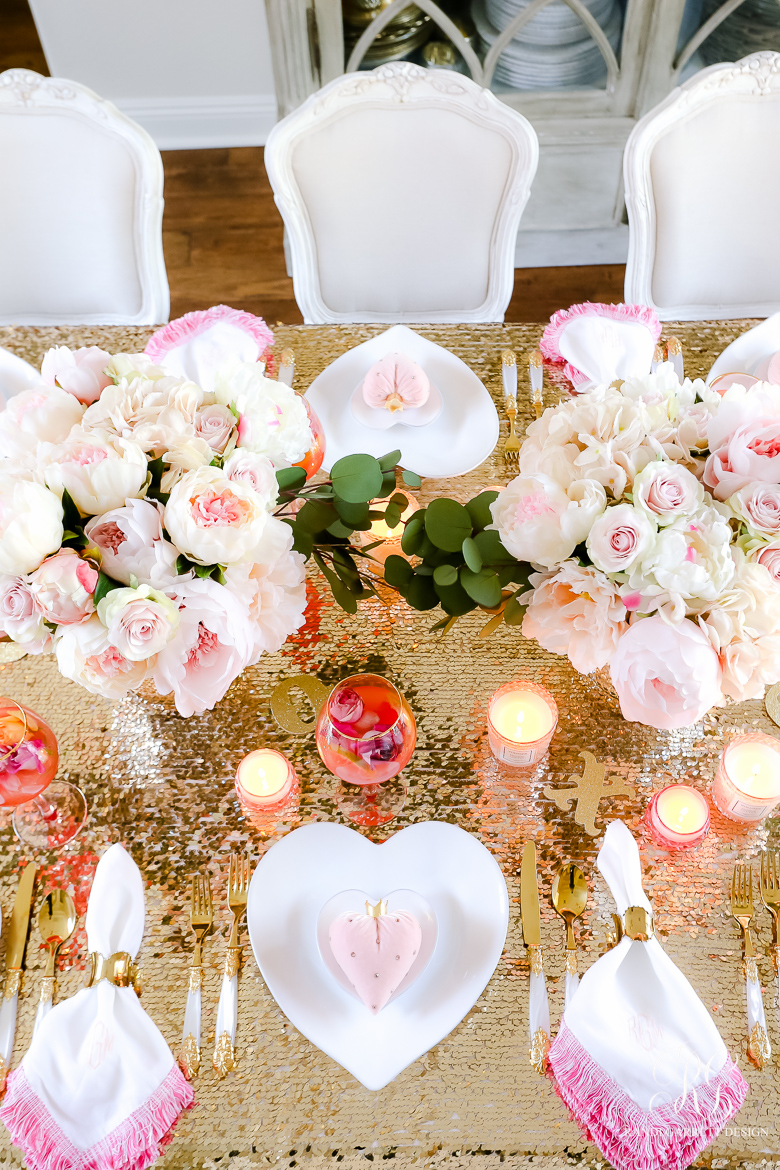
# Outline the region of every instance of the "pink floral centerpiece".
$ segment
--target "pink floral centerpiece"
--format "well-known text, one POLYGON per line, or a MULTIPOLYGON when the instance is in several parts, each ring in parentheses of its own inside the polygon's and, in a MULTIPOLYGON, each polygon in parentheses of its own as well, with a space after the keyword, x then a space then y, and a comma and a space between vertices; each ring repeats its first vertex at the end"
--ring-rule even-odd
MULTIPOLYGON (((292 550, 293 530, 273 514, 278 494, 276 471, 301 462, 315 442, 305 404, 290 387, 267 378, 261 356, 272 336, 263 322, 254 317, 246 357, 219 362, 208 390, 181 373, 173 374, 146 354, 110 354, 97 348, 49 350, 43 360, 40 384, 15 395, 0 414, 0 633, 33 653, 54 650, 61 673, 92 692, 115 700, 150 679, 162 695, 172 693, 179 713, 186 716, 212 708, 242 670, 276 649, 303 623, 305 605, 304 556, 292 550)), ((216 327, 236 331, 248 315, 221 309, 214 314, 216 327)), ((202 313, 189 331, 178 325, 168 341, 176 344, 203 334, 202 313)))
POLYGON ((727 700, 759 699, 767 686, 780 680, 780 387, 762 382, 748 389, 735 384, 720 397, 701 381, 679 381, 670 362, 653 373, 594 388, 553 408, 529 426, 519 458, 519 473, 490 507, 503 546, 519 560, 532 563, 531 588, 518 599, 526 606, 522 632, 550 651, 567 656, 581 674, 608 668, 625 718, 667 730, 694 724, 712 707, 727 700))

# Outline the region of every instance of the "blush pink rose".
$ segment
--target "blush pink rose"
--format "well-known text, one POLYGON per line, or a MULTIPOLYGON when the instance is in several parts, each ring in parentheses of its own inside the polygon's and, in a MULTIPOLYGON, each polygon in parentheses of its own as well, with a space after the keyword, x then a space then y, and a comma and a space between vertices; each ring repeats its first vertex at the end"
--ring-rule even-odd
POLYGON ((709 640, 699 627, 687 618, 672 625, 657 614, 634 622, 621 637, 610 666, 611 679, 618 695, 622 714, 626 720, 666 730, 690 726, 702 718, 707 711, 722 700, 720 661, 709 640))
POLYGON ((752 533, 770 538, 780 536, 780 488, 779 484, 755 482, 741 489, 730 498, 729 504, 737 517, 744 522, 752 533))
POLYGON ((705 464, 704 482, 718 500, 725 500, 753 481, 780 484, 780 387, 758 383, 749 389, 738 385, 731 386, 723 395, 720 407, 708 426, 709 456, 705 464))
POLYGON ((26 653, 40 653, 51 648, 51 635, 36 604, 28 580, 23 577, 3 574, 0 578, 0 633, 25 647, 26 653))
POLYGON ((46 620, 58 625, 67 625, 83 622, 94 610, 93 596, 98 580, 98 571, 72 549, 62 549, 56 554, 46 559, 29 577, 30 587, 37 607, 46 620))
POLYGON ((84 405, 88 405, 96 401, 105 387, 112 384, 113 378, 104 372, 112 356, 96 346, 84 347, 74 350, 61 346, 50 349, 44 356, 41 368, 42 380, 51 385, 55 385, 72 394, 84 405))
POLYGON ((598 569, 606 573, 626 572, 644 556, 653 545, 656 535, 656 527, 646 514, 628 504, 620 504, 609 508, 595 519, 586 542, 589 556, 598 569))
POLYGON ((108 641, 115 646, 123 657, 131 661, 146 661, 152 658, 168 644, 174 636, 179 623, 178 607, 165 594, 146 585, 142 585, 137 588, 119 588, 111 591, 98 603, 98 614, 107 631, 108 641))
POLYGON ((195 413, 194 423, 196 436, 204 440, 212 451, 220 455, 224 453, 230 442, 236 436, 237 421, 231 410, 226 406, 215 404, 203 407, 195 413))
POLYGON ((775 541, 768 544, 760 551, 756 557, 757 562, 765 567, 769 573, 776 586, 780 588, 780 541, 775 541))

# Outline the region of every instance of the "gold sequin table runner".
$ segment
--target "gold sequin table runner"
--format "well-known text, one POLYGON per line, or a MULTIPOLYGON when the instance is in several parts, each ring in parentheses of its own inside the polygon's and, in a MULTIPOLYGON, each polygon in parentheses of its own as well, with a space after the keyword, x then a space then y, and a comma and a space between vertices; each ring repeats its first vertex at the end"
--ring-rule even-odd
MULTIPOLYGON (((606 1166, 569 1117, 550 1085, 528 1063, 528 963, 521 933, 518 870, 523 842, 536 838, 543 893, 563 860, 575 860, 589 877, 590 901, 579 931, 581 972, 604 951, 613 905, 594 863, 600 839, 590 837, 542 793, 582 770, 581 750, 589 750, 635 787, 637 796, 602 801, 597 824, 619 815, 640 838, 646 893, 653 899, 658 936, 698 992, 752 1087, 741 1113, 696 1164, 716 1168, 780 1166, 780 1072, 776 1062, 756 1072, 745 1058, 745 1012, 738 927, 728 914, 733 861, 753 857, 765 843, 780 847, 780 817, 756 829, 741 829, 712 810, 712 830, 700 849, 675 856, 653 846, 640 824, 651 791, 679 777, 707 791, 726 732, 739 728, 777 732, 759 701, 721 708, 694 729, 666 733, 624 722, 608 692, 506 626, 487 641, 477 637, 485 615, 462 618, 444 640, 429 631, 436 617, 372 601, 351 617, 335 606, 316 571, 311 571, 307 625, 279 651, 244 673, 215 711, 184 721, 168 701, 145 692, 110 705, 60 677, 51 656, 27 657, 2 668, 0 691, 38 710, 51 724, 61 744, 61 775, 81 785, 90 803, 90 821, 69 852, 42 858, 43 878, 83 890, 104 847, 118 839, 129 849, 147 881, 147 928, 139 958, 144 977, 143 1004, 176 1051, 180 1040, 191 946, 187 889, 192 870, 209 867, 216 903, 223 907, 228 853, 243 847, 255 861, 270 844, 241 815, 232 785, 237 762, 248 751, 264 743, 289 755, 303 782, 298 818, 280 825, 271 841, 301 822, 340 819, 335 800, 338 782, 323 768, 312 737, 292 737, 279 729, 269 711, 269 695, 279 679, 310 671, 327 684, 360 669, 386 674, 410 700, 418 722, 417 751, 404 773, 409 795, 398 822, 372 834, 376 841, 417 820, 447 820, 476 835, 500 862, 510 891, 510 924, 504 953, 485 992, 457 1028, 381 1092, 370 1092, 299 1034, 272 1001, 249 950, 240 979, 237 1070, 220 1083, 209 1066, 227 914, 204 950, 203 1070, 195 1083, 197 1106, 182 1119, 161 1164, 169 1168, 279 1166, 364 1168, 370 1162, 399 1167, 606 1166), (516 676, 532 677, 554 692, 561 719, 547 760, 531 775, 504 770, 489 752, 485 726, 486 700, 500 684, 516 676)), ((537 345, 542 325, 420 327, 420 332, 471 364, 501 406, 500 352, 509 346, 522 356, 537 345)), ((98 344, 111 351, 142 349, 151 330, 119 327, 15 328, 0 328, 0 344, 37 365, 48 346, 98 344)), ((303 388, 337 356, 382 330, 381 326, 279 327, 274 350, 295 349, 297 388, 303 388)), ((720 322, 665 326, 682 341, 688 375, 705 375, 716 355, 750 323, 720 322)), ((554 1031, 564 1006, 564 929, 545 896, 540 911, 554 1031)), ((17 1065, 30 1039, 45 955, 32 927, 14 1060, 17 1065)), ((502 460, 494 455, 475 472, 451 481, 424 481, 420 499, 447 493, 462 500, 508 479, 502 460)), ((780 1053, 780 1016, 768 948, 770 916, 757 913, 760 970, 772 1048, 780 1053)), ((8 915, 23 854, 6 814, 0 813, 0 900, 8 915)), ((86 955, 83 923, 58 980, 61 997, 81 988, 86 955)), ((523 364, 518 402, 523 426, 532 416, 523 364)), ((0 1135, 0 1162, 23 1165, 4 1131, 0 1135)), ((558 397, 547 375, 546 403, 558 397)))

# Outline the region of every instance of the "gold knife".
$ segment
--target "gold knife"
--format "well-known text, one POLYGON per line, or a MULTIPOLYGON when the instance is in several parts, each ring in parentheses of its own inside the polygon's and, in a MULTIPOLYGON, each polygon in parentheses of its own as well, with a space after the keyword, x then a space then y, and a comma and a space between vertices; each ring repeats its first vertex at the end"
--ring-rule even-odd
POLYGON ((521 910, 524 941, 529 950, 530 970, 529 1020, 531 1043, 529 1054, 532 1064, 540 1073, 544 1073, 550 1042, 550 1026, 548 997, 542 959, 539 897, 536 867, 536 851, 534 842, 527 842, 524 847, 521 865, 521 910))
POLYGON ((28 863, 21 874, 7 935, 5 988, 0 1013, 0 1093, 4 1087, 10 1066, 14 1042, 18 995, 21 983, 21 976, 31 915, 33 887, 36 871, 35 863, 28 863))

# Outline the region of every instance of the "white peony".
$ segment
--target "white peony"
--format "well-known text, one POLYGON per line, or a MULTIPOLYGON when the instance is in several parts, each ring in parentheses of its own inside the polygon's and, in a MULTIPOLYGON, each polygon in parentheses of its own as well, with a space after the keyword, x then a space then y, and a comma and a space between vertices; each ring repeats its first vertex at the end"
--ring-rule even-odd
POLYGON ((522 632, 525 637, 534 639, 545 649, 554 653, 567 655, 577 671, 587 674, 608 664, 626 627, 626 609, 612 582, 600 572, 571 560, 563 563, 555 574, 532 574, 529 581, 534 588, 519 599, 528 605, 523 621, 522 632))
POLYGON ((654 544, 656 536, 656 524, 643 512, 627 504, 618 504, 607 509, 595 520, 587 537, 586 543, 589 556, 598 569, 605 573, 618 573, 627 572, 648 553, 654 544))
POLYGON ((240 483, 229 480, 221 469, 210 466, 186 473, 173 489, 165 508, 165 527, 176 547, 190 559, 204 565, 225 564, 251 559, 262 538, 268 519, 262 500, 252 489, 240 483))
POLYGON ((147 452, 157 458, 181 437, 195 437, 195 418, 206 397, 202 389, 192 382, 169 376, 155 380, 142 376, 129 381, 123 380, 103 391, 101 398, 85 411, 83 424, 86 428, 112 432, 137 443, 147 452))
POLYGON ((66 489, 83 515, 96 515, 124 505, 127 498, 138 497, 145 493, 148 477, 147 456, 138 444, 107 432, 87 430, 76 426, 64 442, 55 446, 48 445, 40 449, 47 486, 59 495, 66 489))
POLYGON ((164 588, 176 578, 177 549, 164 537, 162 525, 162 506, 144 499, 129 499, 126 505, 92 518, 85 527, 86 534, 101 556, 101 567, 109 577, 130 586, 132 577, 142 584, 149 584, 157 588, 164 588))
POLYGON ((307 411, 302 398, 286 385, 265 377, 262 367, 257 363, 235 361, 224 363, 215 376, 215 392, 218 403, 235 408, 240 416, 238 428, 238 446, 268 457, 275 466, 288 466, 300 462, 313 445, 314 441, 307 411))
POLYGON ((162 476, 160 485, 162 492, 169 494, 185 473, 210 465, 215 454, 204 439, 189 433, 178 435, 161 456, 166 468, 162 476))
POLYGON ((49 555, 59 550, 63 538, 63 512, 60 500, 55 494, 39 483, 13 476, 0 474, 0 573, 16 576, 32 572, 49 555))
POLYGON ((123 380, 130 381, 141 376, 151 380, 158 380, 169 376, 166 370, 154 364, 153 360, 145 353, 121 353, 111 356, 106 366, 106 372, 116 383, 123 380))
POLYGON ((57 628, 54 644, 58 668, 61 674, 77 683, 90 692, 111 700, 121 699, 129 692, 137 689, 147 676, 148 664, 143 661, 133 661, 123 656, 117 648, 109 642, 106 630, 97 614, 93 614, 86 622, 57 628))
POLYGON ((75 396, 56 386, 42 385, 24 390, 10 398, 4 410, 0 411, 0 455, 15 459, 23 452, 35 453, 39 443, 58 443, 66 438, 72 427, 81 422, 83 407, 75 396))
POLYGON ((122 656, 131 661, 147 661, 159 653, 174 636, 179 623, 179 613, 177 607, 164 593, 145 584, 134 588, 119 588, 112 590, 104 596, 97 606, 98 616, 106 629, 109 642, 118 649, 122 656))
POLYGON ((498 530, 502 544, 516 558, 552 569, 569 557, 577 545, 584 540, 595 519, 606 508, 606 493, 599 483, 589 480, 578 480, 566 491, 546 475, 522 476, 513 479, 490 506, 494 523, 488 527, 498 530))
POLYGON ((693 517, 682 517, 660 531, 653 545, 629 578, 630 587, 650 597, 662 594, 672 600, 682 599, 690 603, 715 600, 730 584, 736 571, 730 546, 732 529, 716 507, 704 507, 693 517))
POLYGON ((658 460, 647 465, 635 478, 632 491, 633 505, 660 526, 665 526, 679 518, 693 516, 704 504, 704 490, 694 475, 679 464, 658 460))
POLYGON ((267 564, 256 563, 232 565, 225 572, 226 585, 243 605, 253 624, 253 647, 252 662, 256 662, 261 653, 277 652, 289 636, 304 624, 306 606, 305 559, 298 553, 291 551, 292 531, 287 525, 282 525, 287 531, 286 548, 275 560, 267 564))

